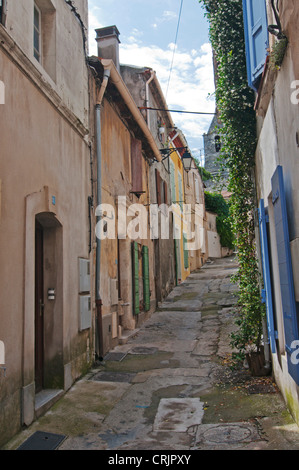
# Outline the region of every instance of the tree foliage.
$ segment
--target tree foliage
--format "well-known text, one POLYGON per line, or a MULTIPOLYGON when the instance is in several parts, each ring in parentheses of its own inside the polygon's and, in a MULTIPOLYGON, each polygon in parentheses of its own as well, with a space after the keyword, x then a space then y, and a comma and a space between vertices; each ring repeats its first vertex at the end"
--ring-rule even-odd
POLYGON ((254 169, 255 162, 254 158, 256 146, 256 119, 254 109, 254 92, 248 87, 247 80, 242 0, 198 0, 205 8, 210 27, 210 40, 214 51, 216 64, 216 101, 219 118, 223 126, 220 130, 223 143, 221 153, 225 158, 225 164, 229 171, 229 180, 228 189, 232 194, 230 208, 232 219, 232 226, 238 253, 239 269, 236 278, 239 284, 239 315, 237 323, 239 327, 238 332, 232 335, 232 345, 238 349, 241 354, 252 344, 259 350, 262 332, 262 318, 264 314, 264 306, 261 302, 258 264, 256 257, 254 213, 255 206, 254 169))
POLYGON ((214 192, 209 192, 205 191, 205 206, 206 210, 217 214, 216 221, 217 231, 220 237, 221 246, 226 247, 233 249, 234 247, 234 235, 232 230, 230 212, 229 204, 220 193, 214 192))

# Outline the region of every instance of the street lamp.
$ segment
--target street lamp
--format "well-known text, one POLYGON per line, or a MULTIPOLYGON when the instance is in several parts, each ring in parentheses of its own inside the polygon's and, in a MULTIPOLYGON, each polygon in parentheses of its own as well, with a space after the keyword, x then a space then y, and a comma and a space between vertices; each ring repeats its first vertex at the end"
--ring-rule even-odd
POLYGON ((181 158, 182 158, 183 165, 186 172, 189 172, 191 170, 192 162, 193 159, 191 155, 188 150, 186 150, 181 158))
POLYGON ((163 163, 165 159, 168 159, 168 169, 169 167, 169 157, 172 152, 179 151, 177 152, 185 151, 181 158, 185 171, 189 172, 191 168, 193 159, 191 155, 188 150, 188 147, 180 147, 178 148, 166 148, 160 149, 160 152, 162 157, 162 161, 163 163))

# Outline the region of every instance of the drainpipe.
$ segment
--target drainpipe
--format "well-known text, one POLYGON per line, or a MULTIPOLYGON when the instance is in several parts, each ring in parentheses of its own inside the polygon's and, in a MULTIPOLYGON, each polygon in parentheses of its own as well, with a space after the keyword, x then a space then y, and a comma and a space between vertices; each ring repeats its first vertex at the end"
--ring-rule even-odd
MULTIPOLYGON (((101 105, 110 75, 110 70, 105 68, 102 84, 97 98, 97 102, 95 107, 96 119, 96 147, 97 169, 97 206, 101 205, 102 200, 101 196, 102 178, 102 173, 101 169, 102 165, 101 131, 101 105)), ((102 316, 102 301, 100 293, 100 281, 101 259, 101 240, 96 237, 96 302, 97 320, 98 342, 98 354, 100 359, 102 358, 104 353, 103 348, 103 339, 102 316)), ((96 213, 96 223, 99 222, 101 214, 96 213)))
MULTIPOLYGON (((152 69, 151 71, 151 75, 149 79, 146 83, 146 105, 147 109, 149 106, 149 86, 150 82, 154 79, 155 73, 152 69)), ((148 108, 147 110, 147 124, 149 127, 149 110, 148 108)))

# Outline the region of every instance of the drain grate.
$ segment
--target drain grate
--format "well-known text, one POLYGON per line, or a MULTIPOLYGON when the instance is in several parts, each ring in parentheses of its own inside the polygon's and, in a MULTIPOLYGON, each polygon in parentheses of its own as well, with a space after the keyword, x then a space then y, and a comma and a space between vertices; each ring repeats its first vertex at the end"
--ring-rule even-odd
POLYGON ((127 353, 119 352, 110 352, 104 357, 104 361, 117 361, 119 362, 123 360, 127 353))
POLYGON ((245 423, 226 423, 220 424, 200 425, 197 430, 195 448, 198 449, 233 449, 244 448, 249 444, 261 440, 257 426, 251 423, 245 423))
POLYGON ((24 442, 17 450, 55 450, 66 438, 66 436, 62 435, 45 432, 37 431, 24 442))
POLYGON ((90 380, 96 381, 107 382, 122 382, 131 383, 134 378, 136 375, 136 373, 121 372, 107 371, 96 373, 90 380))

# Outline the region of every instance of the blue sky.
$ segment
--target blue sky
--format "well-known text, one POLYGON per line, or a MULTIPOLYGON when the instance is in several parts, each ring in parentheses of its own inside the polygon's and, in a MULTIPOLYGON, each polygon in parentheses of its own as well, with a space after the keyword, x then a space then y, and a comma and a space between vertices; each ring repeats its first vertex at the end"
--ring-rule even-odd
MULTIPOLYGON (((155 70, 165 96, 169 109, 202 112, 214 112, 215 106, 213 95, 214 91, 214 85, 211 47, 209 43, 208 30, 208 24, 203 9, 197 0, 183 0, 180 23, 174 57, 173 54, 181 4, 181 0, 89 0, 89 55, 97 55, 94 29, 106 26, 116 25, 120 33, 120 62, 126 64, 150 67, 155 70), (173 59, 173 66, 169 82, 169 76, 173 59)), ((203 156, 203 133, 208 131, 212 116, 205 116, 190 114, 172 113, 174 124, 183 131, 193 155, 199 159, 203 156)))

